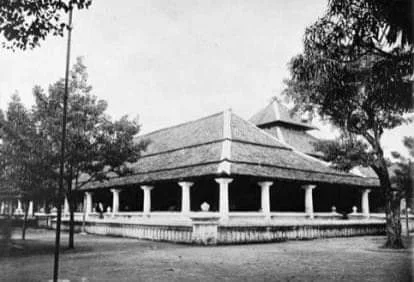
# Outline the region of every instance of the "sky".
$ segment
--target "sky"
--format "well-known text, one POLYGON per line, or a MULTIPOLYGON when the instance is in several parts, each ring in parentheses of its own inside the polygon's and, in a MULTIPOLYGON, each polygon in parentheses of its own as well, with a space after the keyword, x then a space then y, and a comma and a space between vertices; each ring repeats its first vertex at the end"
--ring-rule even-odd
MULTIPOLYGON (((133 117, 138 115, 144 133, 199 118, 231 108, 236 114, 247 119, 269 103, 272 96, 278 96, 284 88, 283 80, 289 77, 288 61, 302 51, 302 40, 305 28, 322 16, 328 0, 297 0, 285 1, 263 0, 174 0, 125 0, 119 1, 95 0, 89 10, 75 11, 73 22, 71 64, 75 62, 76 57, 82 56, 88 69, 90 83, 93 87, 93 94, 109 102, 108 113, 116 119, 127 113, 133 117)), ((18 92, 27 107, 33 104, 32 88, 35 84, 45 88, 63 76, 65 67, 66 38, 50 37, 36 49, 22 52, 0 49, 0 108, 5 109, 12 94, 18 92)), ((385 134, 383 142, 386 151, 395 150, 405 153, 401 141, 403 136, 413 135, 412 125, 402 127, 385 134)), ((329 127, 320 126, 321 130, 315 134, 322 137, 333 136, 329 127)))

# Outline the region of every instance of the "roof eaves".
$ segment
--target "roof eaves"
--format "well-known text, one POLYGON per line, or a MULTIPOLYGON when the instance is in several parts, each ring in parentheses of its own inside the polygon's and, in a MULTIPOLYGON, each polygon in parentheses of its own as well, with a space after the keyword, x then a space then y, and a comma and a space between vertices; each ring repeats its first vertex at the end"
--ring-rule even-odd
POLYGON ((297 127, 306 130, 306 131, 311 130, 319 130, 319 128, 315 126, 309 124, 294 122, 286 121, 282 119, 278 119, 273 121, 264 123, 257 125, 257 126, 261 128, 266 127, 275 126, 284 126, 288 125, 291 127, 297 127))
POLYGON ((292 167, 288 167, 271 164, 260 162, 260 163, 248 161, 234 161, 233 159, 232 163, 246 164, 262 166, 277 168, 283 169, 284 170, 299 171, 312 173, 316 173, 329 175, 346 178, 362 178, 357 175, 353 174, 337 172, 323 172, 314 170, 304 169, 292 167))
MULTIPOLYGON (((292 150, 292 152, 297 154, 300 156, 310 160, 313 161, 317 162, 327 167, 331 168, 329 164, 329 163, 326 162, 317 158, 311 156, 302 152, 298 151, 297 149, 290 145, 278 139, 274 136, 259 128, 262 132, 263 134, 267 134, 267 135, 281 143, 292 150)), ((357 175, 353 175, 348 173, 348 175, 358 177, 357 175)))

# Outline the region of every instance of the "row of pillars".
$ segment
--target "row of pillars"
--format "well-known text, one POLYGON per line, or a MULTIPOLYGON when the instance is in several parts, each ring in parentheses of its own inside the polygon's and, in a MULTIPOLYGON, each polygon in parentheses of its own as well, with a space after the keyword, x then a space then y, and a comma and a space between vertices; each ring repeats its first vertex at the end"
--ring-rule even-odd
MULTIPOLYGON (((1 201, 0 204, 0 214, 21 215, 24 213, 21 200, 19 199, 17 199, 17 205, 16 209, 13 210, 13 200, 9 200, 1 201)), ((34 211, 33 207, 34 207, 33 201, 29 201, 28 211, 28 215, 30 216, 34 215, 34 211)))
MULTIPOLYGON (((221 219, 228 219, 229 213, 229 184, 234 180, 230 178, 218 178, 214 180, 219 184, 219 213, 221 219)), ((270 181, 257 182, 261 189, 261 210, 266 219, 270 220, 271 215, 270 212, 270 188, 274 183, 270 181)), ((190 189, 194 183, 190 182, 177 182, 182 189, 182 198, 181 213, 187 216, 190 212, 190 189)), ((302 187, 305 191, 305 213, 310 218, 314 218, 313 195, 313 191, 316 185, 303 185, 302 187)), ((141 188, 144 194, 143 201, 143 213, 146 217, 150 214, 151 208, 151 190, 155 187, 147 185, 143 185, 141 188)), ((362 194, 361 205, 362 203, 362 212, 365 217, 369 217, 369 199, 368 195, 370 191, 369 189, 365 189, 362 194)), ((112 212, 113 215, 119 212, 119 197, 120 189, 110 189, 113 195, 112 212)), ((87 215, 92 211, 92 192, 85 192, 85 211, 87 215)), ((65 199, 65 210, 68 209, 68 204, 65 199)))
MULTIPOLYGON (((229 214, 229 194, 228 189, 229 185, 233 180, 230 178, 218 178, 214 180, 219 184, 219 211, 221 219, 227 219, 229 214)), ((273 184, 273 182, 267 181, 257 183, 261 188, 261 209, 266 219, 270 219, 270 188, 273 184)), ((182 189, 182 199, 181 212, 184 216, 190 213, 190 189, 194 183, 190 182, 177 182, 182 189)), ((314 218, 313 197, 313 189, 317 186, 313 185, 305 185, 301 187, 305 190, 305 213, 310 218, 314 218)), ((17 207, 13 212, 12 207, 12 201, 8 201, 7 206, 5 201, 1 201, 0 214, 23 214, 22 204, 20 198, 17 201, 17 207)), ((151 191, 154 187, 152 186, 144 185, 140 187, 144 191, 143 208, 144 215, 149 215, 151 208, 151 191)), ((365 217, 369 217, 369 189, 365 189, 362 193, 361 204, 362 208, 362 212, 365 217)), ((113 215, 119 212, 119 197, 120 189, 111 189, 113 196, 112 211, 113 215)), ((92 192, 85 192, 85 208, 86 214, 92 212, 92 192)), ((65 197, 63 214, 69 214, 69 204, 67 199, 65 197)), ((33 201, 30 201, 28 214, 33 216, 33 201)))

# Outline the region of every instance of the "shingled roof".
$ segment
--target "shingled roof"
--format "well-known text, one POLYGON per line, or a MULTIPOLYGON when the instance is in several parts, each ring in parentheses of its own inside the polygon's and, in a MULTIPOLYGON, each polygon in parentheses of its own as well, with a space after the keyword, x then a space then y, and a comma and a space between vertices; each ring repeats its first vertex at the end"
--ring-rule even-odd
POLYGON ((261 110, 252 117, 250 121, 262 129, 284 142, 292 146, 296 149, 303 153, 321 158, 323 157, 323 153, 316 150, 314 144, 319 140, 306 131, 317 128, 310 124, 302 122, 302 121, 298 114, 293 113, 279 101, 275 99, 268 106, 261 110))
POLYGON ((265 131, 269 133, 279 139, 292 146, 299 151, 309 155, 315 156, 321 158, 323 157, 323 153, 315 149, 315 143, 319 140, 305 131, 301 130, 296 130, 291 128, 285 127, 274 126, 272 127, 267 127, 261 128, 265 131))
POLYGON ((228 110, 204 118, 163 129, 138 137, 137 141, 148 140, 150 143, 140 159, 132 166, 134 174, 129 176, 114 178, 104 182, 97 182, 86 185, 84 189, 119 186, 120 185, 149 183, 166 180, 175 180, 205 176, 230 176, 241 175, 258 177, 268 179, 280 179, 319 183, 335 183, 348 185, 375 186, 379 183, 358 176, 338 171, 331 168, 325 163, 299 152, 284 144, 271 135, 228 110))
POLYGON ((251 117, 249 121, 259 127, 263 127, 275 124, 283 124, 301 128, 307 130, 316 129, 315 127, 303 121, 298 114, 291 111, 284 105, 275 98, 271 103, 251 117))

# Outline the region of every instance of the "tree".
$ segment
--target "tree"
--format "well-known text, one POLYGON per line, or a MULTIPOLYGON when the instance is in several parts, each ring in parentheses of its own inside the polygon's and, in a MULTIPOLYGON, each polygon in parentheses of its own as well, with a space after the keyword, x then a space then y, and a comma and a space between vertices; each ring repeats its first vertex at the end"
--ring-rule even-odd
MULTIPOLYGON (((130 120, 127 115, 114 122, 105 112, 107 108, 107 103, 91 94, 92 87, 88 84, 86 67, 79 57, 70 74, 67 123, 67 134, 64 178, 66 185, 66 194, 69 202, 70 212, 70 219, 69 248, 74 248, 74 196, 73 191, 77 191, 89 182, 107 179, 111 175, 121 176, 130 173, 128 163, 134 162, 138 159, 145 143, 134 143, 134 136, 139 132, 140 126, 137 120, 130 120)), ((46 136, 45 141, 58 160, 61 137, 61 122, 62 118, 61 101, 64 94, 64 81, 60 80, 50 86, 47 94, 39 87, 34 87, 34 93, 36 100, 34 111, 35 118, 40 130, 46 136)), ((53 167, 58 168, 58 162, 53 167)))
POLYGON ((68 27, 66 22, 62 21, 62 14, 66 13, 74 7, 78 9, 83 9, 88 8, 91 4, 92 0, 49 0, 45 1, 27 0, 0 0, 0 34, 3 38, 2 43, 3 48, 14 49, 20 49, 24 50, 28 48, 34 48, 40 45, 41 41, 46 39, 47 36, 51 34, 55 36, 63 36, 64 30, 68 27))
POLYGON ((330 58, 339 61, 349 62, 357 59, 366 54, 372 54, 391 59, 400 60, 407 60, 412 52, 413 44, 413 22, 414 14, 411 0, 330 0, 326 14, 311 26, 306 29, 304 38, 305 44, 305 49, 317 49, 321 51, 330 58))
POLYGON ((344 171, 349 171, 353 168, 360 165, 366 167, 371 166, 375 158, 372 151, 367 143, 362 140, 355 137, 349 134, 345 134, 343 133, 337 138, 333 140, 319 140, 313 144, 316 151, 322 152, 325 160, 331 163, 334 168, 344 171))
POLYGON ((403 142, 404 145, 407 149, 409 154, 408 158, 404 156, 397 152, 392 152, 393 157, 397 160, 396 167, 394 171, 394 175, 391 177, 391 181, 395 184, 395 186, 402 190, 403 194, 402 195, 406 200, 406 207, 412 206, 414 204, 413 201, 413 167, 412 158, 414 158, 414 137, 404 137, 403 142))
POLYGON ((24 209, 24 216, 22 232, 22 239, 25 239, 26 226, 28 211, 29 201, 45 197, 46 194, 50 192, 52 188, 50 180, 53 176, 53 172, 48 169, 49 158, 48 148, 44 146, 40 135, 36 128, 32 114, 25 108, 17 94, 12 96, 12 100, 9 104, 6 112, 6 116, 0 118, 0 128, 2 132, 2 142, 0 154, 2 158, 1 165, 2 185, 0 188, 4 192, 11 191, 22 200, 24 209))
MULTIPOLYGON (((381 10, 370 0, 339 1, 331 0, 326 15, 305 31, 304 44, 304 52, 291 60, 290 65, 291 78, 286 81, 287 87, 285 94, 292 99, 300 110, 319 114, 323 118, 327 119, 348 134, 357 136, 366 142, 369 149, 372 166, 379 178, 383 194, 386 201, 386 226, 387 239, 386 246, 394 248, 402 247, 399 202, 400 194, 391 187, 387 166, 380 140, 384 130, 393 128, 405 122, 404 115, 412 110, 412 87, 410 79, 413 72, 413 51, 411 34, 407 34, 404 27, 387 20, 388 16, 381 14, 381 10)), ((398 5, 399 1, 388 1, 394 5, 398 5)), ((379 1, 384 5, 390 5, 383 1, 379 1)), ((403 12, 411 13, 410 9, 403 12)))

